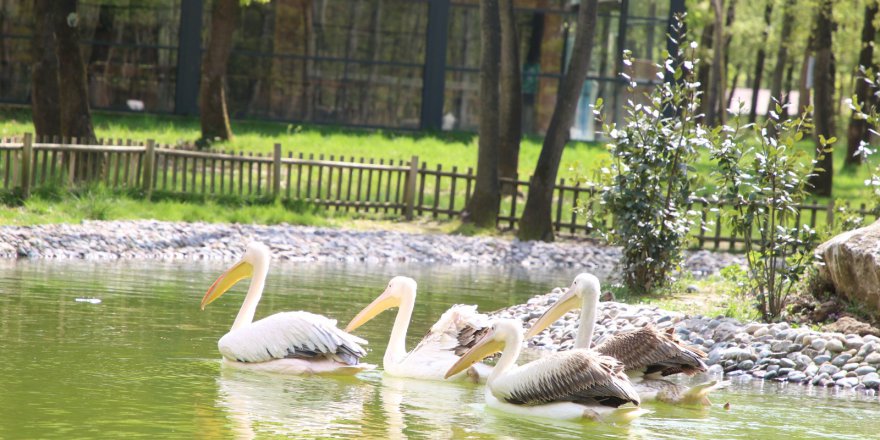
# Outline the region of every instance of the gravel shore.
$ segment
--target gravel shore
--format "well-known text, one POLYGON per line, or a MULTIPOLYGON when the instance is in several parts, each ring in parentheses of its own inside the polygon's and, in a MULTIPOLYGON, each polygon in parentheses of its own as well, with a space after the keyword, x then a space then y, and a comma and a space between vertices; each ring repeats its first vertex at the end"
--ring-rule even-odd
MULTIPOLYGON (((619 249, 595 244, 589 241, 562 241, 554 243, 528 242, 491 237, 470 237, 441 234, 417 234, 392 231, 361 231, 285 225, 268 226, 146 221, 88 221, 81 224, 70 224, 0 227, 0 258, 63 259, 97 259, 226 260, 236 259, 243 253, 246 243, 252 240, 264 241, 272 250, 274 257, 281 260, 311 262, 354 261, 371 262, 459 263, 478 265, 520 265, 526 267, 576 267, 602 274, 610 274, 621 257, 619 249)), ((742 264, 742 257, 730 254, 697 251, 688 253, 685 268, 698 276, 705 276, 731 264, 742 264)))
MULTIPOLYGON (((691 317, 650 306, 624 304, 613 302, 600 302, 593 343, 599 343, 614 333, 638 328, 650 323, 661 329, 674 328, 678 337, 689 344, 706 352, 711 373, 747 380, 759 380, 798 383, 811 386, 861 390, 871 395, 876 395, 880 381, 880 338, 875 336, 815 331, 805 327, 793 328, 787 323, 766 324, 760 323, 741 323, 732 318, 720 317, 713 318, 701 316, 691 317)), ((579 312, 573 310, 534 338, 525 343, 528 347, 540 350, 555 350, 571 348, 577 329, 579 312)), ((567 289, 557 288, 550 293, 531 298, 528 302, 495 312, 495 316, 521 319, 527 328, 567 289)))

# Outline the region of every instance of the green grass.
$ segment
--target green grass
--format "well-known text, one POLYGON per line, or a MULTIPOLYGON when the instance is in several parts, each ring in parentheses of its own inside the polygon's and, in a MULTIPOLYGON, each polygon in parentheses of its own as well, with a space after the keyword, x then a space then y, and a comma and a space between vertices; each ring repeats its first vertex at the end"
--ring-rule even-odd
MULTIPOLYGON (((258 121, 233 121, 234 140, 215 144, 213 148, 266 154, 272 152, 275 143, 281 143, 284 156, 289 152, 308 154, 352 158, 410 160, 414 154, 432 170, 440 163, 445 171, 456 165, 461 173, 476 165, 477 151, 477 136, 472 133, 454 132, 424 133, 358 129, 331 126, 290 124, 258 121)), ((98 138, 145 140, 153 139, 162 144, 192 143, 201 136, 198 118, 185 117, 95 112, 92 118, 98 138)), ((576 142, 564 151, 559 177, 570 179, 574 176, 567 165, 578 163, 594 163, 600 157, 605 156, 604 150, 600 145, 576 142)), ((29 110, 18 108, 1 108, 0 113, 0 136, 11 136, 34 131, 29 110)), ((526 137, 522 143, 519 163, 520 179, 527 180, 537 163, 542 141, 537 137, 526 137)))
POLYGON ((23 225, 69 223, 78 223, 85 220, 120 220, 149 219, 192 222, 278 224, 283 223, 303 225, 332 226, 337 223, 336 217, 309 205, 295 202, 285 203, 267 199, 226 197, 220 198, 187 197, 159 192, 154 194, 152 200, 146 200, 136 191, 113 191, 99 185, 81 188, 66 194, 59 193, 56 186, 48 185, 36 189, 32 196, 23 201, 13 193, 3 193, 3 202, 8 206, 0 211, 0 225, 23 225))

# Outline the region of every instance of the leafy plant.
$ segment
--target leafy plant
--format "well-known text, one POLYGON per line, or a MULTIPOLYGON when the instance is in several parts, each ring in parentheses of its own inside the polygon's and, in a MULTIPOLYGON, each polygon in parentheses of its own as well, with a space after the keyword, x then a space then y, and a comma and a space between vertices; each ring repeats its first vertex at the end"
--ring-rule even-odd
MULTIPOLYGON (((709 145, 712 134, 698 122, 700 100, 697 81, 694 77, 696 44, 690 44, 672 56, 668 56, 664 65, 658 66, 661 72, 669 71, 676 79, 657 86, 642 99, 624 104, 624 121, 620 124, 604 124, 603 132, 612 141, 607 145, 611 156, 609 165, 601 170, 600 181, 592 184, 601 192, 600 215, 611 215, 614 223, 604 233, 606 240, 623 248, 621 263, 624 283, 634 293, 646 293, 669 284, 673 271, 679 267, 683 258, 682 253, 695 213, 687 209, 699 181, 692 165, 699 159, 700 151, 709 145)), ((631 95, 636 93, 636 83, 625 75, 631 95)), ((631 65, 629 55, 626 51, 624 64, 631 65)), ((601 100, 594 113, 601 115, 601 100)))
MULTIPOLYGON (((785 309, 790 292, 812 257, 811 250, 816 239, 816 232, 807 225, 797 226, 797 205, 807 197, 806 183, 817 159, 810 161, 793 146, 813 127, 807 112, 795 119, 783 118, 786 107, 777 104, 763 123, 738 127, 724 127, 713 146, 712 157, 718 164, 713 172, 719 187, 718 200, 727 212, 721 216, 728 219, 734 233, 743 238, 749 270, 750 290, 754 293, 758 310, 765 321, 777 320, 785 309)), ((831 144, 837 139, 819 136, 824 155, 831 152, 831 144)))

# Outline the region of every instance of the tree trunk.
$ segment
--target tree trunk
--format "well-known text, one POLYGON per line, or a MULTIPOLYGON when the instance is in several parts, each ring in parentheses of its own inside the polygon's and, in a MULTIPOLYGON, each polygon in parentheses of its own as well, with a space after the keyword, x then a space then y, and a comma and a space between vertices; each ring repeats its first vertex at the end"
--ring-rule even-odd
POLYGON ((90 114, 86 69, 79 46, 79 18, 76 13, 77 0, 59 0, 52 2, 54 9, 53 17, 55 25, 56 53, 58 61, 58 85, 60 106, 59 111, 61 130, 62 136, 75 137, 82 142, 92 141, 95 137, 90 114))
MULTIPOLYGON (((870 68, 872 72, 877 70, 873 59, 873 48, 876 32, 873 22, 878 12, 878 4, 874 1, 869 1, 866 6, 861 38, 861 48, 859 56, 859 66, 865 69, 870 68)), ((861 143, 868 140, 868 123, 862 119, 857 119, 853 117, 850 121, 848 128, 847 152, 844 164, 848 167, 862 164, 862 155, 855 155, 861 143)), ((870 88, 860 71, 857 75, 854 93, 859 103, 866 104, 872 100, 870 88)))
POLYGON ((788 41, 790 38, 793 26, 794 17, 793 16, 796 0, 786 0, 783 13, 783 20, 780 35, 780 42, 776 56, 776 63, 772 77, 770 94, 771 98, 768 103, 767 114, 774 107, 776 103, 782 104, 784 100, 782 95, 783 79, 786 65, 788 62, 788 41))
POLYGON ((482 0, 480 4, 481 26, 481 50, 479 124, 479 138, 477 172, 474 192, 469 201, 463 215, 463 220, 484 228, 495 227, 499 211, 500 197, 500 189, 498 175, 499 137, 499 84, 501 49, 501 32, 498 0, 482 0))
MULTIPOLYGON (((833 101, 834 75, 832 47, 833 27, 832 5, 834 0, 822 0, 817 16, 817 20, 815 36, 816 48, 816 60, 813 71, 815 98, 814 122, 817 139, 820 134, 827 139, 834 136, 834 113, 835 105, 833 101)), ((816 167, 822 170, 816 170, 809 181, 812 186, 812 192, 819 196, 831 196, 833 180, 833 154, 823 152, 817 140, 816 167)))
POLYGON ((709 127, 724 123, 725 111, 723 107, 724 87, 725 83, 723 67, 723 61, 724 57, 723 52, 724 45, 722 44, 724 31, 723 22, 724 18, 722 0, 712 0, 711 2, 714 15, 713 43, 713 55, 711 67, 710 80, 708 85, 706 98, 708 102, 707 104, 706 123, 709 127))
POLYGON ((726 108, 731 108, 732 104, 732 100, 735 93, 740 73, 740 66, 736 65, 734 68, 734 74, 732 79, 730 83, 730 87, 727 94, 726 103, 726 108))
MULTIPOLYGON (((517 179, 518 158, 522 133, 522 86, 519 57, 519 40, 514 15, 513 0, 499 0, 501 37, 499 113, 499 178, 517 179)), ((516 184, 501 184, 502 194, 516 196, 516 184)))
POLYGON ((569 139, 570 129, 574 121, 578 99, 590 65, 597 18, 598 0, 584 0, 580 4, 575 32, 575 38, 570 65, 562 79, 556 103, 533 177, 530 182, 527 202, 519 224, 518 239, 523 240, 538 240, 551 241, 553 237, 551 215, 553 192, 564 146, 569 139))
POLYGON ((233 138, 228 115, 227 104, 225 94, 225 82, 227 66, 233 43, 233 36, 237 28, 241 13, 240 0, 216 0, 213 5, 209 41, 202 62, 202 75, 200 87, 200 116, 202 140, 210 142, 216 140, 227 140, 233 138))
POLYGON ((771 23, 773 4, 769 1, 765 4, 764 19, 764 28, 762 32, 762 39, 757 53, 752 88, 751 103, 749 117, 748 119, 749 123, 755 123, 757 116, 757 111, 758 97, 762 81, 765 61, 766 57, 766 52, 763 43, 767 41, 769 30, 771 23))
MULTIPOLYGON (((705 120, 708 110, 711 105, 709 99, 708 92, 711 76, 712 65, 707 63, 703 63, 699 65, 697 82, 701 95, 704 99, 700 100, 700 114, 703 115, 701 119, 705 120)), ((699 57, 704 60, 709 58, 713 44, 714 27, 714 23, 708 23, 703 28, 700 39, 699 47, 703 55, 699 57)))
POLYGON ((32 118, 37 136, 60 136, 62 132, 59 109, 60 103, 58 81, 58 59, 56 55, 52 1, 48 0, 37 0, 34 4, 34 37, 31 41, 31 52, 33 63, 31 69, 31 88, 32 118))

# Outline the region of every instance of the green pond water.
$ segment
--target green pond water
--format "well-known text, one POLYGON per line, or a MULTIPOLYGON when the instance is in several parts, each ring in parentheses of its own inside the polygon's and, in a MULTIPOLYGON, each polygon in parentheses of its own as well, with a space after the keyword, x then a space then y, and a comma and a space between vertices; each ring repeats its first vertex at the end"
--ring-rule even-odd
MULTIPOLYGON (((226 266, 222 263, 96 262, 49 262, 1 261, 0 272, 0 438, 255 438, 278 437, 309 438, 673 438, 791 438, 880 439, 880 405, 876 397, 772 383, 739 383, 713 395, 714 407, 699 409, 646 403, 653 412, 626 426, 516 418, 484 408, 480 386, 389 378, 374 370, 349 379, 288 377, 239 371, 221 367, 215 341, 228 330, 242 300, 246 282, 201 312, 198 306, 204 291, 226 266), (100 304, 75 301, 79 298, 100 298, 100 304)), ((280 311, 304 309, 337 318, 343 324, 380 292, 391 275, 406 274, 419 280, 419 295, 409 340, 413 345, 441 313, 452 303, 476 303, 484 312, 527 300, 529 296, 568 282, 576 274, 569 270, 538 270, 399 265, 299 265, 275 263, 257 317, 280 311)), ((368 361, 379 365, 394 312, 386 312, 357 332, 371 341, 368 361)))

